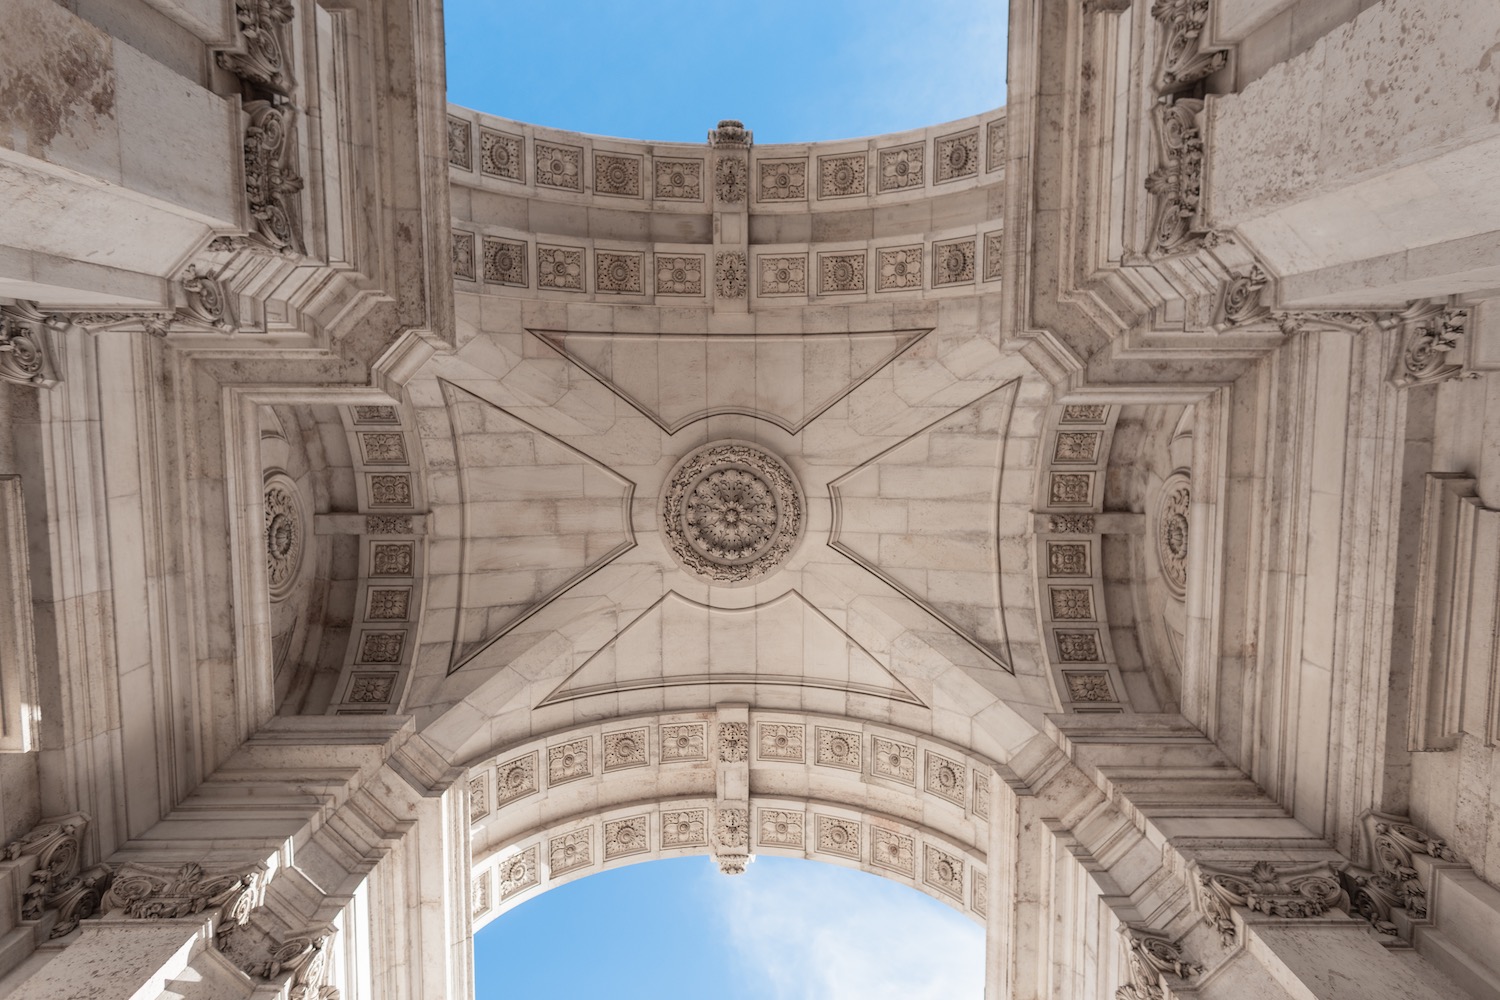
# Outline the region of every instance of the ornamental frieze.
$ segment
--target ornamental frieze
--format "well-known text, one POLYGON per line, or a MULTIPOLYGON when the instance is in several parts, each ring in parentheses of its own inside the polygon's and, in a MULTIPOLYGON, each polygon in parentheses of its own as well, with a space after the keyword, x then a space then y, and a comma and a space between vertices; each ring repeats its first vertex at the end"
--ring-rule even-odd
POLYGON ((1146 190, 1155 198, 1156 208, 1148 255, 1169 255, 1192 252, 1201 247, 1209 229, 1201 215, 1205 152, 1201 124, 1204 108, 1203 100, 1185 99, 1174 103, 1154 106, 1152 113, 1156 148, 1155 165, 1145 180, 1146 190))
POLYGON ((249 117, 244 140, 244 159, 245 181, 250 215, 254 222, 256 236, 276 250, 300 254, 304 252, 301 221, 300 197, 303 181, 296 168, 295 113, 289 108, 279 108, 266 101, 250 101, 243 106, 249 117))
POLYGON ((1345 904, 1346 898, 1334 869, 1326 862, 1307 864, 1281 864, 1264 861, 1242 866, 1226 867, 1201 865, 1199 873, 1199 900, 1206 922, 1213 926, 1226 946, 1232 946, 1237 941, 1237 928, 1232 916, 1233 909, 1238 906, 1263 915, 1285 918, 1304 918, 1317 917, 1345 904))
POLYGON ((266 879, 262 866, 212 874, 193 861, 175 868, 129 863, 120 866, 100 906, 101 913, 120 911, 126 916, 139 919, 170 919, 204 913, 214 917, 220 925, 242 925, 263 899, 266 879))

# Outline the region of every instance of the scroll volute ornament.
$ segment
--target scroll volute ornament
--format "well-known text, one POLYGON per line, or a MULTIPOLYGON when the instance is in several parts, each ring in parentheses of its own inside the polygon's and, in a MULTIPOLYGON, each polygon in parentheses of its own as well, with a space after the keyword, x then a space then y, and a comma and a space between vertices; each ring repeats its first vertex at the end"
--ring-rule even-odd
POLYGON ((1228 63, 1228 49, 1205 48, 1203 37, 1210 11, 1210 0, 1156 0, 1151 7, 1152 17, 1158 22, 1159 52, 1155 88, 1159 94, 1169 94, 1184 90, 1216 72, 1228 63))
POLYGON ((290 1000, 337 1000, 339 994, 336 988, 326 984, 330 971, 329 946, 333 933, 331 929, 306 930, 283 940, 261 930, 253 920, 248 926, 220 941, 223 952, 235 965, 253 979, 283 983, 290 1000))
POLYGON ((4 850, 4 859, 12 861, 28 856, 36 858, 37 866, 31 875, 31 883, 22 893, 21 918, 28 920, 40 920, 49 911, 56 911, 57 917, 49 933, 50 938, 60 938, 75 929, 80 921, 98 910, 101 897, 109 885, 112 870, 102 864, 81 871, 81 838, 89 820, 82 813, 43 822, 24 837, 7 845, 4 850))
POLYGON ((249 116, 244 145, 245 181, 250 214, 255 223, 256 235, 274 249, 301 254, 303 250, 299 194, 304 183, 296 169, 296 144, 292 109, 274 106, 268 101, 249 101, 243 107, 249 116))
POLYGON ((143 919, 168 919, 204 913, 214 916, 221 933, 232 927, 243 925, 251 913, 263 901, 266 879, 263 867, 212 874, 194 861, 175 868, 126 863, 119 867, 101 905, 101 912, 122 911, 126 916, 143 919))
POLYGON ((1468 368, 1469 347, 1468 324, 1470 317, 1469 310, 1422 301, 1414 303, 1401 313, 1393 315, 1384 320, 1385 324, 1398 326, 1401 331, 1401 341, 1390 379, 1391 383, 1399 388, 1434 383, 1462 377, 1477 377, 1478 373, 1468 368))
POLYGON ((0 307, 0 381, 31 387, 52 388, 59 380, 55 374, 48 348, 48 328, 58 325, 54 319, 46 316, 29 303, 17 302, 12 305, 0 307))
POLYGON ((1204 913, 1204 920, 1217 930, 1225 946, 1232 946, 1237 941, 1237 929, 1232 916, 1233 907, 1243 907, 1253 912, 1284 918, 1306 918, 1320 916, 1332 909, 1346 906, 1347 900, 1336 871, 1326 862, 1307 864, 1282 864, 1263 861, 1243 866, 1222 867, 1203 864, 1199 866, 1199 901, 1204 913))
POLYGON ((1408 818, 1370 811, 1363 819, 1367 842, 1370 846, 1371 870, 1351 868, 1342 873, 1345 889, 1350 897, 1352 910, 1371 922, 1378 932, 1395 935, 1400 930, 1393 918, 1393 910, 1402 909, 1410 919, 1423 920, 1428 916, 1427 890, 1415 861, 1418 856, 1449 864, 1463 864, 1442 838, 1433 837, 1411 824, 1408 818))
POLYGON ((1128 981, 1115 991, 1115 1000, 1164 1000, 1171 986, 1170 980, 1186 981, 1202 973, 1203 966, 1184 959, 1180 945, 1159 934, 1126 926, 1120 928, 1128 972, 1128 981))
POLYGON ((1201 123, 1205 102, 1195 99, 1186 99, 1153 107, 1153 127, 1156 140, 1155 166, 1145 181, 1146 190, 1155 198, 1157 208, 1149 253, 1160 255, 1187 253, 1198 249, 1209 232, 1201 211, 1205 151, 1201 123))
POLYGON ((282 95, 290 95, 292 81, 286 63, 284 30, 294 17, 293 5, 287 0, 236 0, 235 8, 242 40, 243 51, 221 51, 217 53, 217 64, 238 76, 282 95))

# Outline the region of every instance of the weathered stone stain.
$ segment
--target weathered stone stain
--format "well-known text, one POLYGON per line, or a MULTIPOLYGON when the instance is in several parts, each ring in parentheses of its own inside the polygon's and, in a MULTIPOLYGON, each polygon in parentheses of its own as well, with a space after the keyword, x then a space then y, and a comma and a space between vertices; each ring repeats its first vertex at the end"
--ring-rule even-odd
POLYGON ((100 122, 115 117, 116 85, 113 58, 109 36, 47 0, 17 0, 22 10, 10 13, 0 27, 0 142, 40 157, 60 134, 96 131, 100 122))

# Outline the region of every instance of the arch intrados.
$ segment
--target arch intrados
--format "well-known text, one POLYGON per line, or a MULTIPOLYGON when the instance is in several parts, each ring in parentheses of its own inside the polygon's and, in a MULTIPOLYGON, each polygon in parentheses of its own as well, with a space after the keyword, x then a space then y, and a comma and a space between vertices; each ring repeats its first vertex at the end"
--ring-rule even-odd
POLYGON ((601 870, 663 857, 705 854, 728 857, 758 854, 797 857, 854 867, 919 889, 983 921, 987 897, 992 790, 1007 772, 991 759, 925 734, 846 716, 761 710, 739 705, 706 712, 641 715, 564 728, 508 747, 473 764, 469 771, 473 907, 476 927, 540 892, 601 870), (742 848, 721 844, 715 825, 723 810, 737 810, 747 835, 742 848), (740 740, 742 751, 725 753, 726 741, 740 740), (853 746, 856 760, 835 756, 853 746))
MULTIPOLYGON (((981 926, 987 926, 988 858, 982 850, 956 841, 929 827, 914 825, 879 812, 827 799, 756 798, 751 805, 751 855, 796 858, 862 871, 921 892, 961 912, 981 926), (858 825, 859 859, 816 848, 814 841, 801 848, 758 843, 757 835, 762 812, 801 812, 811 820, 816 816, 858 825), (874 859, 876 837, 910 839, 910 871, 902 870, 903 860, 883 864, 874 859), (958 861, 955 889, 945 890, 940 866, 958 861)), ((710 843, 662 846, 660 829, 665 817, 702 810, 711 823, 715 805, 712 798, 670 798, 636 803, 578 815, 515 839, 474 859, 471 871, 474 932, 516 907, 548 891, 589 876, 637 864, 679 857, 717 857, 710 843), (652 839, 649 849, 555 872, 550 865, 552 843, 586 830, 597 834, 604 823, 645 815, 652 839), (536 849, 535 881, 517 883, 507 890, 507 868, 519 862, 522 870, 531 871, 527 853, 536 849)), ((596 859, 603 845, 591 844, 596 859)))

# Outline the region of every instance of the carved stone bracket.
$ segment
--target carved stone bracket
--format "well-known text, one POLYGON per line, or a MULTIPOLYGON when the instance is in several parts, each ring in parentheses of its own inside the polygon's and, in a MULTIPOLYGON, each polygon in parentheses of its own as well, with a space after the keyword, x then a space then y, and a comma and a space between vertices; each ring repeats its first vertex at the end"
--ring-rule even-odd
POLYGON ((1408 818, 1370 811, 1362 818, 1370 855, 1371 869, 1351 868, 1342 873, 1344 887, 1350 898, 1352 910, 1372 923, 1378 932, 1394 935, 1401 931, 1393 918, 1393 910, 1402 909, 1410 919, 1426 919, 1428 912, 1427 887, 1413 859, 1420 857, 1451 864, 1463 864, 1442 839, 1432 837, 1411 824, 1408 818))
POLYGON ((36 858, 37 868, 31 873, 31 884, 22 892, 21 919, 40 920, 50 910, 58 914, 49 934, 51 938, 61 937, 74 930, 82 919, 97 911, 102 895, 109 885, 111 870, 102 864, 81 871, 81 839, 89 820, 84 814, 73 814, 44 822, 24 837, 7 845, 4 850, 5 859, 11 861, 28 856, 36 858))
MULTIPOLYGON (((297 257, 304 253, 299 194, 304 183, 297 171, 295 119, 292 107, 293 80, 288 64, 288 27, 295 13, 290 0, 236 0, 236 13, 241 28, 241 47, 216 53, 219 66, 237 75, 245 85, 247 99, 242 106, 248 117, 243 143, 246 195, 254 230, 252 241, 275 253, 297 257)), ((219 238, 210 246, 215 252, 233 246, 219 238)))
POLYGON ((29 303, 17 302, 7 306, 0 306, 0 381, 31 387, 51 388, 59 381, 52 363, 48 346, 48 328, 58 325, 29 303))
POLYGON ((1263 293, 1270 279, 1259 265, 1253 264, 1244 273, 1234 272, 1224 284, 1216 308, 1216 325, 1226 329, 1250 324, 1270 318, 1270 311, 1263 302, 1263 293))
POLYGON ((1122 925, 1120 930, 1128 971, 1128 982, 1117 989, 1115 995, 1116 1000, 1165 1000, 1170 996, 1171 980, 1184 981, 1202 973, 1204 966, 1184 960, 1179 942, 1174 943, 1163 935, 1122 925))
POLYGON ((235 8, 242 40, 240 50, 218 51, 217 58, 218 65, 242 78, 279 94, 290 95, 292 83, 286 64, 284 30, 293 18, 293 8, 289 0, 236 0, 235 8))
POLYGON ((1406 310, 1383 319, 1385 323, 1399 326, 1401 333, 1400 344, 1390 378, 1391 383, 1399 388, 1435 383, 1451 379, 1477 377, 1480 373, 1470 368, 1468 324, 1470 316, 1469 310, 1426 301, 1411 303, 1406 310))
POLYGON ((263 902, 266 880, 265 867, 260 865, 244 870, 210 873, 197 863, 189 862, 175 869, 131 863, 120 865, 101 905, 101 912, 122 911, 128 917, 144 919, 167 919, 206 913, 214 917, 220 934, 247 922, 251 912, 263 902))
POLYGON ((1151 9, 1152 17, 1158 22, 1159 46, 1155 88, 1159 94, 1177 93, 1192 86, 1225 66, 1229 57, 1229 49, 1205 47, 1203 36, 1211 5, 1210 0, 1156 0, 1151 9))
POLYGON ((1253 912, 1284 918, 1304 918, 1320 916, 1345 903, 1345 895, 1340 885, 1337 872, 1326 862, 1295 865, 1280 865, 1265 861, 1243 866, 1221 867, 1204 864, 1199 866, 1199 900, 1206 921, 1218 931, 1224 944, 1231 947, 1237 940, 1237 930, 1231 914, 1234 907, 1243 907, 1253 912))
POLYGON ((292 1000, 338 1000, 338 989, 326 984, 329 971, 328 946, 333 934, 330 928, 310 929, 282 939, 252 923, 220 941, 221 951, 239 968, 253 979, 284 983, 292 1000))
POLYGON ((722 873, 729 875, 744 874, 749 861, 749 813, 746 805, 721 806, 717 811, 713 837, 716 860, 722 873))
POLYGON ((303 252, 299 198, 303 182, 296 169, 296 143, 293 110, 277 107, 266 101, 250 101, 243 106, 249 117, 245 133, 244 156, 246 186, 250 215, 254 219, 257 235, 274 248, 299 253, 303 252))
POLYGON ((1148 255, 1172 255, 1192 252, 1202 248, 1211 231, 1201 213, 1205 150, 1202 132, 1203 100, 1184 99, 1171 103, 1163 103, 1153 108, 1153 127, 1156 143, 1155 166, 1145 180, 1146 190, 1155 198, 1156 210, 1148 255))

